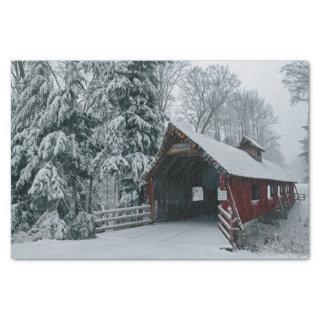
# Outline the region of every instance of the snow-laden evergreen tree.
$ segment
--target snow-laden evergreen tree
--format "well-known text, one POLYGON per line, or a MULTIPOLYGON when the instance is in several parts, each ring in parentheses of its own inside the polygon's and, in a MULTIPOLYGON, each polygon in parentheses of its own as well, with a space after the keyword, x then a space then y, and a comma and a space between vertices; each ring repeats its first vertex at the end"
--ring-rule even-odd
POLYGON ((29 228, 36 220, 39 216, 39 212, 35 208, 28 193, 32 183, 33 178, 39 168, 39 159, 37 153, 38 143, 39 145, 38 130, 36 124, 41 116, 41 112, 45 109, 48 97, 53 87, 48 66, 45 62, 13 62, 13 66, 20 66, 15 68, 17 70, 12 80, 12 141, 11 164, 11 170, 12 202, 15 208, 14 213, 14 224, 17 229, 21 228, 25 230, 29 228))
POLYGON ((159 149, 164 130, 165 115, 159 110, 157 100, 158 96, 157 87, 158 83, 155 74, 156 63, 143 61, 121 62, 94 63, 90 67, 96 71, 92 81, 100 82, 101 86, 94 85, 96 89, 90 92, 90 98, 87 107, 91 110, 99 109, 104 120, 103 130, 103 151, 98 154, 93 164, 93 168, 99 168, 101 174, 116 175, 120 180, 121 206, 137 204, 139 191, 145 183, 144 176, 159 149))
POLYGON ((12 168, 13 202, 29 213, 29 227, 47 210, 57 210, 62 217, 71 212, 75 214, 84 209, 81 205, 81 196, 85 190, 84 185, 89 178, 90 155, 94 150, 90 143, 93 128, 96 123, 94 118, 84 112, 81 102, 81 95, 84 89, 85 80, 81 73, 81 64, 76 62, 67 62, 63 64, 64 71, 62 79, 58 80, 57 76, 48 62, 31 62, 26 75, 26 85, 13 117, 13 133, 12 168))

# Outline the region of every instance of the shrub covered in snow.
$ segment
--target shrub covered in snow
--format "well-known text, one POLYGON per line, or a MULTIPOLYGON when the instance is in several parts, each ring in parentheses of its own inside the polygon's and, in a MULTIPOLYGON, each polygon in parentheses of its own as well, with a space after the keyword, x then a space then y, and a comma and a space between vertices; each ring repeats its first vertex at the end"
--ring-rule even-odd
POLYGON ((42 239, 51 239, 62 240, 66 238, 67 226, 64 221, 60 219, 57 211, 53 211, 51 212, 45 212, 37 221, 33 226, 28 233, 29 240, 34 241, 42 239))
POLYGON ((86 239, 95 238, 95 231, 94 216, 85 212, 80 212, 75 218, 69 226, 68 228, 67 237, 68 239, 73 240, 86 239))

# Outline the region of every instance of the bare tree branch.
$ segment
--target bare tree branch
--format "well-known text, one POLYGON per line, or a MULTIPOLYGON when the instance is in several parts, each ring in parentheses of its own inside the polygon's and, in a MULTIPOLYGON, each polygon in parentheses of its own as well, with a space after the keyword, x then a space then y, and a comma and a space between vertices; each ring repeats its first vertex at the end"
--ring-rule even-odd
POLYGON ((285 85, 290 95, 290 100, 292 105, 296 104, 299 102, 309 102, 309 64, 305 61, 294 61, 283 66, 280 71, 284 76, 282 81, 285 85))
POLYGON ((190 63, 185 61, 159 61, 157 67, 156 73, 159 83, 158 87, 159 97, 159 109, 164 112, 168 111, 169 103, 174 101, 173 91, 180 81, 184 75, 186 70, 190 63))

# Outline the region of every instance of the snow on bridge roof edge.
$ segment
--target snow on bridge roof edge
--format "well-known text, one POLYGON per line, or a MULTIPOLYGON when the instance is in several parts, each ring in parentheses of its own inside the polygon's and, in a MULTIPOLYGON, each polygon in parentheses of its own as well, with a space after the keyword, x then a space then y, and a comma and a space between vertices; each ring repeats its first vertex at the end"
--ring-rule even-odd
POLYGON ((167 127, 172 126, 184 134, 191 140, 203 149, 212 159, 216 161, 231 175, 241 177, 256 179, 280 181, 281 182, 292 182, 296 183, 281 166, 273 162, 264 159, 260 162, 256 161, 244 151, 211 138, 211 139, 201 134, 194 132, 188 128, 181 126, 181 125, 170 122, 167 127))

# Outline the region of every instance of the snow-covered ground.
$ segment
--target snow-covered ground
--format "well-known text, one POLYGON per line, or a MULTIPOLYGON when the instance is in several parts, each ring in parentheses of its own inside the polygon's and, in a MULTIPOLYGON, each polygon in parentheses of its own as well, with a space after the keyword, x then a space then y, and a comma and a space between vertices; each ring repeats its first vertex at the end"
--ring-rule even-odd
POLYGON ((284 255, 261 254, 243 250, 235 252, 231 252, 224 249, 230 247, 229 243, 224 239, 214 224, 203 223, 199 222, 171 221, 151 225, 116 231, 112 231, 99 234, 96 239, 71 241, 69 240, 62 241, 56 240, 43 240, 35 242, 28 242, 16 244, 12 244, 12 258, 17 259, 243 259, 288 258, 284 255))
POLYGON ((111 231, 96 235, 97 239, 90 240, 74 241, 43 240, 37 242, 16 244, 12 245, 12 257, 22 259, 198 259, 223 258, 225 254, 230 255, 227 251, 219 248, 231 247, 214 224, 205 222, 187 221, 170 221, 151 225, 115 231, 111 231))
POLYGON ((308 184, 298 184, 297 186, 298 192, 306 194, 306 201, 297 201, 294 207, 289 210, 287 219, 280 218, 275 215, 264 217, 261 221, 255 220, 245 225, 244 240, 244 244, 248 249, 262 253, 268 254, 272 253, 289 254, 298 259, 303 259, 308 258, 309 254, 309 205, 308 184))
MULTIPOLYGON (((288 220, 278 219, 275 225, 259 222, 255 222, 254 232, 258 241, 253 238, 256 243, 256 251, 242 250, 231 252, 225 249, 231 247, 221 234, 213 222, 203 221, 172 221, 158 223, 151 225, 98 234, 96 239, 71 241, 72 240, 40 240, 42 241, 12 244, 12 258, 17 259, 299 259, 308 257, 309 237, 308 197, 307 200, 296 204, 289 212, 288 220), (266 244, 265 239, 269 239, 266 244)), ((299 192, 308 193, 307 185, 298 185, 299 192)))

